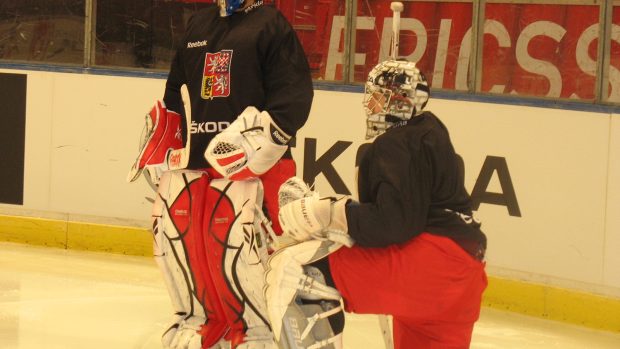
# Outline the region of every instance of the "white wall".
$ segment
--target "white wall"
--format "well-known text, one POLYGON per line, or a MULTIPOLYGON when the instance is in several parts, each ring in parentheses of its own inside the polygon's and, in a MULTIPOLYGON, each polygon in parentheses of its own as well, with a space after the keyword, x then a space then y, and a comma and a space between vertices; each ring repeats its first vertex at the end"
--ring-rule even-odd
MULTIPOLYGON (((444 121, 450 130, 457 152, 463 156, 466 166, 466 186, 471 192, 487 156, 501 157, 506 161, 521 213, 520 217, 509 215, 506 206, 482 203, 477 213, 489 238, 488 267, 491 274, 612 295, 620 297, 620 131, 620 115, 494 104, 433 99, 428 107, 444 121)), ((147 197, 153 197, 152 189, 143 180, 130 184, 124 181, 136 153, 144 116, 153 102, 163 95, 164 80, 90 75, 24 71, 28 76, 25 191, 24 206, 0 205, 0 213, 53 217, 58 216, 111 223, 147 225, 150 207, 147 197)), ((355 196, 355 157, 357 149, 364 141, 365 121, 361 106, 362 95, 357 93, 317 91, 309 121, 298 135, 293 154, 298 162, 298 175, 303 174, 304 144, 308 139, 317 139, 316 159, 339 141, 353 143, 332 162, 335 169, 355 196)), ((317 188, 324 194, 334 193, 322 173, 316 180, 317 188)), ((495 173, 486 191, 503 192, 495 173)))
MULTIPOLYGON (((463 155, 466 165, 466 186, 471 189, 487 154, 506 158, 522 217, 509 216, 505 206, 482 204, 477 213, 489 238, 488 260, 497 267, 535 272, 540 274, 597 284, 603 283, 603 272, 605 265, 605 222, 609 136, 609 115, 561 110, 462 102, 443 101, 434 108, 444 117, 453 134, 455 146, 463 155)), ((502 192, 497 186, 488 188, 495 192, 502 192)), ((615 283, 620 288, 620 278, 615 283)))
POLYGON ((23 209, 46 211, 50 214, 58 213, 76 216, 91 215, 117 219, 147 221, 149 216, 150 205, 145 196, 153 196, 149 187, 144 181, 132 184, 125 183, 126 175, 137 152, 139 138, 144 122, 143 118, 156 98, 161 98, 165 82, 162 80, 75 74, 62 74, 43 72, 28 72, 25 177, 23 209))

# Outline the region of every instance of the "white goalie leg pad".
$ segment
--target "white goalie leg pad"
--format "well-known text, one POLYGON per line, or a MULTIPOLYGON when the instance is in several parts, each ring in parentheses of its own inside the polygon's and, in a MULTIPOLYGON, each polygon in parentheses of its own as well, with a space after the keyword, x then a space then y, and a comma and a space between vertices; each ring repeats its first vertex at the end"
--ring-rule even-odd
POLYGON ((268 171, 286 152, 291 136, 287 134, 277 125, 266 110, 261 112, 254 107, 247 107, 230 126, 215 136, 208 146, 204 154, 205 158, 211 165, 215 169, 226 178, 234 180, 242 180, 256 177, 268 171))
POLYGON ((264 292, 268 307, 268 312, 275 338, 281 349, 313 349, 324 348, 337 349, 342 348, 342 333, 334 333, 329 322, 328 317, 343 311, 340 293, 335 288, 327 286, 317 275, 312 273, 313 269, 305 266, 326 256, 342 246, 329 241, 313 240, 286 247, 276 252, 269 259, 267 271, 265 276, 266 284, 264 292), (324 300, 318 304, 304 304, 303 300, 324 300))
MULTIPOLYGON (((169 348, 182 320, 186 317, 189 308, 187 302, 184 302, 179 289, 179 280, 183 278, 183 274, 179 266, 170 259, 173 254, 171 242, 165 235, 163 229, 164 203, 161 197, 157 195, 152 209, 153 231, 154 236, 153 243, 153 250, 155 262, 159 268, 170 299, 173 312, 173 316, 162 335, 161 341, 164 348, 169 348)), ((164 173, 161 178, 159 190, 166 191, 170 181, 170 173, 164 173)))
POLYGON ((237 217, 230 228, 226 241, 227 248, 224 253, 223 263, 224 273, 230 287, 243 309, 242 319, 246 329, 244 341, 236 347, 242 349, 276 349, 268 319, 266 305, 263 293, 265 266, 268 257, 267 244, 268 238, 261 228, 261 218, 256 211, 261 209, 263 200, 263 190, 261 181, 257 179, 250 179, 242 181, 232 181, 225 179, 216 179, 211 181, 211 186, 224 194, 230 201, 237 217))
POLYGON ((196 332, 206 321, 205 309, 196 298, 193 291, 195 289, 188 260, 183 242, 180 238, 180 233, 172 219, 166 205, 174 200, 186 188, 186 180, 190 181, 203 175, 198 171, 166 171, 161 177, 156 200, 151 214, 154 220, 154 257, 160 269, 170 297, 173 309, 173 319, 162 335, 162 345, 166 348, 190 348, 190 342, 196 348, 196 343, 200 344, 201 336, 196 332))
POLYGON ((164 234, 161 232, 156 232, 161 224, 159 218, 155 218, 156 222, 154 226, 155 237, 154 242, 154 259, 161 272, 170 299, 173 312, 172 319, 166 327, 161 338, 162 345, 166 348, 170 347, 173 339, 183 320, 187 315, 188 306, 184 304, 183 299, 179 290, 179 285, 177 281, 182 277, 182 272, 176 265, 172 265, 167 258, 172 252, 170 242, 166 239, 160 237, 164 234))

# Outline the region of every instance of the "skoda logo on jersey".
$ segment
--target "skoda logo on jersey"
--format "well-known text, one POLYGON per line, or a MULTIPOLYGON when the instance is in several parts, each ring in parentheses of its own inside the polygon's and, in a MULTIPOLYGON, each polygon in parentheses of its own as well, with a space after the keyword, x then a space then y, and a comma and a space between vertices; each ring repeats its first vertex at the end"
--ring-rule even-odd
POLYGON ((218 97, 228 97, 230 94, 230 82, 231 66, 233 55, 233 50, 223 50, 215 53, 206 53, 204 63, 202 87, 201 92, 201 97, 204 99, 210 99, 218 97))
POLYGON ((190 131, 192 134, 209 133, 218 133, 222 131, 227 128, 231 123, 227 121, 221 121, 217 122, 213 121, 205 122, 201 122, 191 121, 190 131))

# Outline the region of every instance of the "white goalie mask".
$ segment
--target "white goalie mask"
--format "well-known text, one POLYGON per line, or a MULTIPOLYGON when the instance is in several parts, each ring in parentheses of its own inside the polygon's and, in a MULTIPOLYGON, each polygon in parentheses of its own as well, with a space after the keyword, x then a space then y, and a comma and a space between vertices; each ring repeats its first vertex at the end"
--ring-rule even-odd
POLYGON ((363 105, 367 118, 367 128, 366 139, 370 139, 383 133, 394 124, 408 120, 414 116, 421 114, 427 103, 430 95, 430 90, 424 74, 417 68, 415 62, 410 62, 403 60, 388 60, 377 64, 370 72, 365 87, 365 93, 363 105))

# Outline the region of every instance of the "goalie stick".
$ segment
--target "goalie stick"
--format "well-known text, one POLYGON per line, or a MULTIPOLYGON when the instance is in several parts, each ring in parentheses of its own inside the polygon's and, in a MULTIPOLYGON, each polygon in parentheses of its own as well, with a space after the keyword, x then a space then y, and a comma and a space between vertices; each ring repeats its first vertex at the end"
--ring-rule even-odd
POLYGON ((186 133, 186 142, 185 147, 178 149, 171 150, 168 156, 168 170, 174 170, 185 169, 189 162, 189 157, 191 145, 191 133, 190 129, 191 119, 191 106, 188 89, 186 85, 182 85, 181 90, 182 99, 184 106, 185 111, 186 133))
MULTIPOLYGON (((401 13, 404 9, 404 6, 402 2, 391 2, 390 7, 393 13, 391 49, 391 58, 394 60, 398 59, 399 45, 400 23, 401 13)), ((387 315, 378 315, 379 323, 383 337, 386 349, 394 349, 394 345, 392 333, 392 329, 390 325, 389 316, 387 315)))
POLYGON ((400 22, 400 13, 403 11, 404 7, 402 2, 392 2, 390 7, 393 12, 392 33, 391 59, 395 60, 398 58, 399 46, 400 22))

